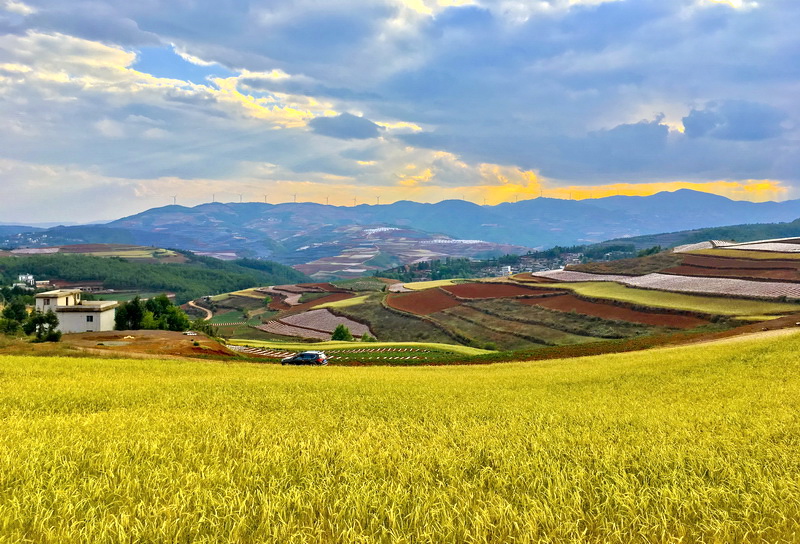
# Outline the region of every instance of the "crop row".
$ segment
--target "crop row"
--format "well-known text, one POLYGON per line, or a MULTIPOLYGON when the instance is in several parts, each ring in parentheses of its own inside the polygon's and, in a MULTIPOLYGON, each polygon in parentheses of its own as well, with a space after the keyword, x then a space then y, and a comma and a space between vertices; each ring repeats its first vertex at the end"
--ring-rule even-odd
POLYGON ((365 333, 372 334, 367 326, 345 317, 338 316, 326 309, 319 309, 305 312, 280 319, 282 323, 292 326, 310 329, 332 333, 338 325, 344 325, 350 330, 352 334, 360 336, 365 333))
POLYGON ((589 281, 614 282, 633 287, 666 291, 685 293, 771 299, 788 298, 796 299, 800 298, 800 284, 781 282, 754 281, 741 279, 675 275, 655 273, 642 276, 632 276, 593 274, 580 272, 562 271, 551 271, 537 274, 559 281, 572 282, 585 282, 589 281))
POLYGON ((285 324, 279 321, 270 321, 262 325, 257 326, 256 328, 265 332, 279 335, 306 338, 310 338, 322 340, 331 340, 331 334, 329 333, 306 329, 285 324))

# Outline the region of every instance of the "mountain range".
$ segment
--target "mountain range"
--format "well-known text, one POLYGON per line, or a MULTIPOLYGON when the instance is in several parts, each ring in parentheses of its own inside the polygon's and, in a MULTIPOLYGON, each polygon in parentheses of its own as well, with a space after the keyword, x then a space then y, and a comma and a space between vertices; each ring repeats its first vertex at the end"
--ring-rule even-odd
MULTIPOLYGON (((0 230, 0 245, 5 247, 42 246, 76 243, 127 243, 184 249, 210 254, 216 253, 270 259, 294 265, 339 255, 355 248, 375 247, 386 256, 388 250, 375 241, 379 238, 386 245, 402 240, 405 253, 416 244, 426 248, 457 248, 444 254, 469 254, 468 247, 476 255, 566 245, 585 244, 644 235, 735 224, 788 222, 800 218, 800 200, 758 203, 731 200, 721 196, 688 190, 680 190, 643 197, 619 196, 587 200, 564 200, 541 198, 491 206, 482 206, 461 200, 448 200, 433 204, 402 201, 386 205, 331 206, 312 203, 211 203, 190 207, 173 205, 152 209, 100 225, 55 227, 45 230, 15 226, 0 230), (381 233, 380 237, 367 238, 364 231, 381 233)), ((404 261, 389 254, 387 260, 404 261)))

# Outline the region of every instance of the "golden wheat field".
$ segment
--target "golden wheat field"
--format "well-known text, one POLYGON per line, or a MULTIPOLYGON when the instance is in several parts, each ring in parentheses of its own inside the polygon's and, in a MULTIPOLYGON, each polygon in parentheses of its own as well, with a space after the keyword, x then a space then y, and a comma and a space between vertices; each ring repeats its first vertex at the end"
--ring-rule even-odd
POLYGON ((105 543, 130 542, 512 543, 517 542, 799 542, 800 533, 800 335, 571 360, 481 366, 396 368, 296 367, 209 362, 0 357, 0 542, 105 543))

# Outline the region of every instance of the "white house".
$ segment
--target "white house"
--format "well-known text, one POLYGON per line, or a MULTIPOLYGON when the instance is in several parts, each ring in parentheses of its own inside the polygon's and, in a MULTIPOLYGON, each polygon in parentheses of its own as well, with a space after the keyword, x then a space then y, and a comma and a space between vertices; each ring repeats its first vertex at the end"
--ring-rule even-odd
POLYGON ((36 294, 36 309, 45 312, 52 309, 56 314, 59 320, 58 330, 64 333, 91 332, 109 331, 114 329, 115 308, 119 305, 117 301, 81 301, 81 291, 77 289, 60 289, 36 294))

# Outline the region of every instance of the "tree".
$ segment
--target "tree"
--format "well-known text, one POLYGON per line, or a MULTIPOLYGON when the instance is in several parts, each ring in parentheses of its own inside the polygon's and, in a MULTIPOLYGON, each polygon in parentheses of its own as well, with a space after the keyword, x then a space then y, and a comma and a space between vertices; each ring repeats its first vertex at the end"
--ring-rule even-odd
POLYGON ((115 328, 118 330, 138 330, 142 328, 146 310, 145 305, 138 295, 128 302, 124 302, 120 304, 116 311, 115 318, 115 328))
POLYGON ((28 317, 23 325, 23 330, 27 335, 35 334, 37 341, 52 341, 56 342, 60 340, 61 336, 61 332, 57 330, 59 322, 55 313, 51 309, 44 313, 38 310, 34 310, 28 317))
POLYGON ((337 341, 352 341, 353 337, 348 327, 343 324, 339 324, 335 329, 332 335, 332 340, 337 341))
POLYGON ((377 341, 375 337, 373 337, 366 332, 364 332, 360 339, 363 342, 375 342, 377 341))
POLYGON ((25 321, 28 315, 25 302, 17 296, 7 305, 5 307, 2 312, 2 316, 7 319, 16 321, 21 323, 21 322, 25 321))

